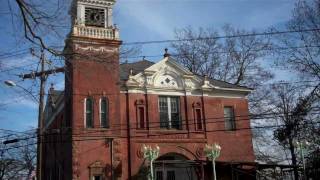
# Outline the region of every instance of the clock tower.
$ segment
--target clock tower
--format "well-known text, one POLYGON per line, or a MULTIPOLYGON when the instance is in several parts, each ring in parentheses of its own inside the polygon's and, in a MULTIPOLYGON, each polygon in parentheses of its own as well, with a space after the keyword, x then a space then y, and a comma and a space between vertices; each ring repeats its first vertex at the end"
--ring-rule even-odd
POLYGON ((113 24, 112 17, 112 11, 116 0, 73 0, 70 11, 72 27, 66 41, 66 45, 64 51, 66 62, 65 85, 65 122, 70 134, 69 155, 66 155, 66 159, 71 158, 69 162, 71 169, 65 169, 73 174, 68 179, 101 179, 108 179, 113 176, 113 169, 116 163, 112 154, 112 142, 117 142, 118 136, 119 138, 122 132, 113 130, 116 125, 119 130, 120 120, 120 108, 119 67, 119 48, 121 44, 118 28, 113 24), (99 140, 89 140, 91 136, 100 137, 99 140))

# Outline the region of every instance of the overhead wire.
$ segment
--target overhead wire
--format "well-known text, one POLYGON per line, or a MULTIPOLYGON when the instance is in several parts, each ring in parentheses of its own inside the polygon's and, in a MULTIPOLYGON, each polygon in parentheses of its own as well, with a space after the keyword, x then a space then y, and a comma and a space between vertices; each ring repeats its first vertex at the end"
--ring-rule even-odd
MULTIPOLYGON (((123 45, 143 44, 150 44, 159 43, 172 42, 187 41, 191 41, 207 39, 213 39, 230 38, 242 37, 253 36, 271 35, 279 34, 290 33, 304 32, 319 31, 320 29, 311 29, 307 30, 291 31, 274 32, 264 33, 258 33, 246 34, 230 36, 219 36, 208 38, 201 38, 189 39, 171 40, 152 41, 146 41, 134 42, 124 43, 123 45)), ((290 48, 309 48, 304 46, 305 47, 291 47, 290 48)), ((313 46, 316 47, 320 47, 320 46, 313 46)), ((9 57, 7 56, 9 55, 5 56, 4 57, 9 57)), ((282 48, 280 49, 286 49, 284 48, 282 48)), ((287 48, 289 48, 289 47, 286 47, 287 48)), ((2 57, 4 56, 0 56, 2 57)))
MULTIPOLYGON (((97 133, 112 132, 114 131, 119 133, 122 129, 124 132, 128 128, 124 128, 116 129, 111 127, 107 129, 103 129, 87 128, 78 129, 74 127, 64 127, 62 128, 47 129, 51 131, 55 131, 54 133, 50 132, 47 132, 41 135, 47 137, 51 135, 69 135, 73 137, 83 137, 87 138, 94 137, 105 137, 103 138, 109 137, 104 134, 100 135, 97 133), (60 133, 64 129, 70 129, 78 131, 86 131, 81 133, 60 133), (99 135, 88 135, 94 133, 99 135)), ((143 137, 158 136, 167 135, 186 134, 184 135, 191 133, 185 129, 175 129, 176 132, 167 132, 165 127, 163 130, 160 125, 156 126, 152 126, 147 129, 140 129, 136 127, 131 127, 130 130, 140 130, 151 131, 155 130, 164 131, 157 134, 152 134, 146 133, 140 136, 131 136, 132 138, 137 137, 143 137)), ((250 127, 245 127, 237 128, 233 131, 228 130, 224 128, 222 129, 216 129, 210 130, 202 129, 202 131, 197 131, 198 133, 217 132, 221 132, 225 131, 230 132, 236 132, 239 130, 246 130, 270 128, 283 127, 287 126, 286 124, 278 125, 254 126, 250 126, 250 124, 246 124, 250 127)), ((254 115, 252 118, 248 115, 241 115, 235 116, 235 122, 244 121, 264 120, 272 118, 273 119, 277 117, 282 117, 281 113, 275 114, 277 113, 269 113, 268 116, 254 115)), ((215 117, 213 118, 208 118, 202 119, 202 124, 206 124, 225 123, 225 117, 215 117), (216 120, 223 119, 220 121, 207 121, 210 120, 216 120)), ((316 124, 320 124, 320 120, 319 122, 305 122, 301 124, 298 123, 298 125, 316 124)), ((27 140, 38 137, 38 134, 33 136, 24 138, 20 138, 19 140, 27 140)), ((194 125, 200 124, 196 122, 192 123, 181 123, 181 126, 194 125)), ((320 115, 319 111, 318 113, 309 113, 315 115, 320 115)), ((187 121, 193 120, 195 119, 189 119, 187 121)), ((161 122, 153 122, 159 124, 161 122)), ((124 123, 123 126, 127 126, 124 123)), ((118 125, 113 127, 119 127, 118 125)), ((185 121, 187 120, 180 120, 185 121)), ((118 135, 113 135, 116 136, 118 135)))
MULTIPOLYGON (((79 138, 86 138, 84 139, 75 139, 71 137, 73 137, 71 133, 70 136, 71 140, 61 141, 43 141, 39 143, 42 143, 47 144, 47 143, 51 144, 52 143, 66 143, 84 141, 103 140, 104 140, 110 136, 108 136, 102 135, 104 136, 82 136, 79 138)), ((227 130, 223 129, 212 130, 208 130, 205 132, 222 132, 226 131, 231 132, 236 132, 240 130, 244 130, 261 129, 284 127, 287 125, 269 125, 267 126, 259 126, 253 127, 239 128, 234 131, 227 130)), ((176 131, 178 132, 173 132, 167 133, 169 132, 164 133, 154 134, 149 134, 134 136, 130 136, 130 138, 148 138, 152 136, 158 136, 156 137, 167 135, 188 135, 188 133, 186 132, 179 132, 179 130, 176 131)), ((12 149, 33 145, 34 145, 38 143, 33 143, 31 144, 23 145, 16 147, 10 147, 3 149, 2 150, 6 151, 12 149)), ((308 122, 308 123, 299 124, 299 125, 316 124, 320 124, 320 121, 316 121, 318 122, 311 122, 313 123, 308 122)), ((127 136, 123 136, 115 135, 112 137, 119 138, 128 138, 127 136)), ((31 137, 33 138, 24 138, 23 140, 35 139, 34 138, 36 137, 31 137)))

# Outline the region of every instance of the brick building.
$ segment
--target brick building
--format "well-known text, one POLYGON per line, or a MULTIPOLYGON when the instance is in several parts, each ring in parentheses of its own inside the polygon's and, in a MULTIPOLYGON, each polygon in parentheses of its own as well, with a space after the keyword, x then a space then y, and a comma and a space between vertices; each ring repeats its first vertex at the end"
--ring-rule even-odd
POLYGON ((231 179, 236 176, 246 179, 253 178, 245 164, 253 163, 255 159, 252 142, 252 136, 248 114, 248 102, 246 97, 252 90, 246 87, 238 86, 194 74, 176 62, 166 50, 163 58, 156 63, 145 60, 129 63, 119 64, 119 48, 121 44, 119 36, 119 30, 112 24, 112 10, 115 0, 74 0, 70 12, 73 24, 72 29, 66 41, 65 51, 66 57, 65 91, 58 91, 50 88, 45 111, 46 117, 43 138, 42 179, 77 179, 81 180, 134 179, 145 179, 148 163, 144 160, 141 150, 143 144, 155 146, 159 144, 160 150, 159 158, 155 162, 155 172, 157 179, 175 180, 196 179, 208 179, 212 177, 211 164, 204 155, 203 150, 205 144, 219 143, 222 148, 221 155, 218 159, 217 170, 219 179, 231 179))

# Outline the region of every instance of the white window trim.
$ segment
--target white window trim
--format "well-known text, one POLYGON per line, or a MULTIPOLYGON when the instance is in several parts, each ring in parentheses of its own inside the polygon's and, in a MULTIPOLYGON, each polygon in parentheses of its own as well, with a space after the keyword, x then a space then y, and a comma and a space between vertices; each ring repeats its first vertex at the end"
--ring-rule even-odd
POLYGON ((83 113, 84 117, 84 127, 87 128, 86 123, 86 110, 87 112, 86 106, 87 98, 85 98, 84 101, 84 105, 83 110, 84 108, 84 115, 83 113))
POLYGON ((168 112, 168 125, 170 130, 172 128, 172 124, 171 109, 171 98, 169 97, 167 97, 168 112))
MULTIPOLYGON (((85 98, 84 101, 84 127, 87 128, 88 128, 86 125, 86 112, 87 114, 86 103, 88 98, 85 98)), ((93 121, 92 127, 89 128, 94 128, 94 113, 93 115, 94 111, 94 102, 93 98, 91 98, 92 100, 92 120, 93 121)))
POLYGON ((110 123, 109 118, 109 102, 108 98, 104 96, 105 97, 101 97, 99 100, 99 114, 100 128, 109 128, 110 124, 108 123, 110 123), (102 123, 101 108, 101 102, 103 98, 104 100, 105 98, 106 102, 107 107, 106 105, 106 110, 105 114, 106 112, 107 122, 108 126, 106 127, 102 127, 102 123))
POLYGON ((101 102, 104 97, 103 97, 99 99, 99 111, 98 109, 99 116, 100 128, 102 128, 102 122, 101 109, 101 102))

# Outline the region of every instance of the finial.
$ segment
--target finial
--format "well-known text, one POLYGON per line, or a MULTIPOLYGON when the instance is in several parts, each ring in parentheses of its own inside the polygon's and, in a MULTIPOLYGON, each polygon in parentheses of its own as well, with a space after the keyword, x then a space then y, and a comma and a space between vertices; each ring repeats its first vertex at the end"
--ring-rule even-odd
POLYGON ((208 76, 206 74, 204 77, 205 82, 206 81, 208 81, 208 76))
POLYGON ((130 72, 130 76, 134 75, 133 74, 133 69, 131 67, 130 72))
POLYGON ((143 56, 143 60, 145 60, 145 56, 143 56))
POLYGON ((170 54, 168 52, 168 48, 165 48, 165 52, 164 57, 170 57, 170 54))
POLYGON ((51 82, 50 91, 53 91, 54 89, 54 84, 52 83, 51 82))

